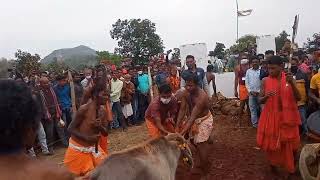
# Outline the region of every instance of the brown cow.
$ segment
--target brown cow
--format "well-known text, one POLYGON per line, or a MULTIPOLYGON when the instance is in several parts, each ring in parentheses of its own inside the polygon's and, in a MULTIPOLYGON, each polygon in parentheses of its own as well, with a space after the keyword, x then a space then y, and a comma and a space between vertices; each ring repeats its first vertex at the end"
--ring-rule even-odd
POLYGON ((91 180, 125 180, 175 180, 176 169, 181 155, 183 161, 187 163, 191 168, 193 165, 192 155, 190 149, 187 144, 187 142, 181 135, 177 134, 170 134, 166 136, 150 140, 143 144, 111 155, 95 170, 93 172, 91 176, 91 180))

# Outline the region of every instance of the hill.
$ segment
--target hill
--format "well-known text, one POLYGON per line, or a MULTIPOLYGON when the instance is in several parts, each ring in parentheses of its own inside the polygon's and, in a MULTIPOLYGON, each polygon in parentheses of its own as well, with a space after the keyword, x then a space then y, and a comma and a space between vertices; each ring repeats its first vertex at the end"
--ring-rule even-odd
POLYGON ((50 54, 41 60, 41 63, 47 65, 56 61, 61 62, 62 62, 71 68, 76 69, 80 69, 86 66, 93 66, 97 64, 97 54, 95 50, 90 48, 86 46, 81 45, 73 48, 69 48, 59 49, 54 51, 50 54))

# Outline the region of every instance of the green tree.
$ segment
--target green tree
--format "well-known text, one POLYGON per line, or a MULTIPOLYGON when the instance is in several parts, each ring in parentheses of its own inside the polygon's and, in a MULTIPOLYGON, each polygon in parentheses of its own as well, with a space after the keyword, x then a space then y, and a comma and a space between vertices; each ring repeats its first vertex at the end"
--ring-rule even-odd
POLYGON ((152 23, 150 20, 146 19, 141 20, 141 19, 122 20, 118 19, 116 23, 112 25, 112 29, 110 32, 112 39, 118 40, 118 45, 119 47, 115 49, 115 53, 124 56, 122 57, 127 57, 132 58, 135 64, 142 63, 144 64, 147 63, 150 57, 158 54, 163 52, 164 48, 162 40, 158 34, 156 34, 156 30, 155 23, 152 23))
POLYGON ((282 31, 275 39, 276 43, 276 51, 278 51, 282 49, 285 43, 285 41, 289 40, 288 37, 290 36, 286 31, 282 31))
POLYGON ((15 59, 16 65, 16 67, 19 72, 26 76, 27 76, 31 75, 32 71, 36 71, 37 72, 39 71, 41 66, 40 61, 40 56, 37 54, 33 55, 27 52, 24 52, 20 50, 19 50, 15 53, 16 61, 15 59))
POLYGON ((104 61, 106 60, 112 62, 110 63, 117 65, 115 66, 120 66, 121 64, 122 58, 121 56, 116 54, 110 53, 107 51, 96 51, 97 55, 98 62, 101 63, 99 62, 104 61))
POLYGON ((256 43, 256 37, 258 36, 252 35, 247 35, 240 37, 237 42, 237 43, 231 46, 228 51, 233 53, 237 51, 240 52, 244 51, 246 49, 251 45, 256 43))
POLYGON ((57 60, 57 58, 55 58, 52 62, 46 65, 44 65, 44 70, 51 72, 54 72, 56 74, 60 74, 64 71, 62 70, 68 70, 69 68, 65 63, 57 60))
POLYGON ((310 38, 308 38, 306 43, 304 43, 304 47, 308 50, 309 53, 311 53, 316 49, 320 48, 320 32, 318 33, 312 34, 314 35, 310 38))
POLYGON ((222 43, 217 42, 214 50, 212 54, 212 55, 216 57, 219 56, 224 56, 225 54, 225 45, 222 43))

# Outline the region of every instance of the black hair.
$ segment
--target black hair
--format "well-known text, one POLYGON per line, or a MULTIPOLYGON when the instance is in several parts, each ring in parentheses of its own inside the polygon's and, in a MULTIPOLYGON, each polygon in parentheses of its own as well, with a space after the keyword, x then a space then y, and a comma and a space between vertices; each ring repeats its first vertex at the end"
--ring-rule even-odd
POLYGON ((218 55, 217 58, 219 59, 223 59, 223 56, 222 55, 218 55))
POLYGON ((291 58, 291 61, 295 61, 299 62, 299 57, 297 56, 295 56, 291 58))
MULTIPOLYGON (((98 74, 98 72, 102 72, 103 73, 102 77, 100 77, 96 76, 93 80, 95 85, 94 86, 92 92, 92 97, 96 98, 97 97, 98 97, 99 92, 100 92, 106 89, 106 81, 107 83, 106 76, 106 69, 104 65, 97 65, 96 67, 96 71, 94 72, 93 70, 93 74, 98 74)), ((117 71, 113 71, 113 73, 115 72, 117 71)))
POLYGON ((272 54, 270 55, 275 55, 275 52, 272 50, 267 50, 265 53, 265 55, 272 54))
POLYGON ((249 59, 250 64, 251 64, 253 60, 256 60, 260 61, 258 57, 259 56, 250 56, 249 59))
POLYGON ((162 84, 159 88, 159 93, 162 94, 167 94, 172 92, 172 90, 170 86, 171 85, 166 84, 162 84))
POLYGON ((213 72, 214 68, 215 67, 211 64, 207 66, 207 72, 213 72))
POLYGON ((188 55, 187 54, 186 59, 188 59, 190 58, 194 60, 195 59, 194 56, 190 55, 188 55))
POLYGON ((264 54, 259 54, 257 55, 259 59, 264 59, 265 55, 264 57, 264 54))
POLYGON ((197 75, 196 74, 189 71, 183 71, 182 76, 182 78, 186 81, 191 81, 195 83, 196 84, 198 84, 198 80, 199 82, 197 75))
POLYGON ((58 76, 57 74, 56 81, 60 81, 61 80, 66 79, 66 75, 62 74, 59 74, 58 76))
POLYGON ((23 142, 26 130, 29 128, 33 128, 35 132, 38 127, 40 119, 39 112, 39 106, 36 100, 33 98, 31 90, 23 83, 19 83, 12 80, 0 80, 0 115, 2 120, 0 124, 0 150, 4 153, 9 152, 15 150, 24 146, 23 142))
POLYGON ((268 64, 275 65, 279 65, 280 67, 283 63, 283 58, 279 56, 273 56, 268 60, 268 64))

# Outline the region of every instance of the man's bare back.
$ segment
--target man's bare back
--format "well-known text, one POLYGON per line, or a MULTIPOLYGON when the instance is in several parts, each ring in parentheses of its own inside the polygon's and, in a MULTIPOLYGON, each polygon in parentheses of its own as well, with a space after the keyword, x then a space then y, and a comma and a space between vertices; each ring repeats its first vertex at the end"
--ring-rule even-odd
POLYGON ((5 156, 0 156, 0 180, 23 180, 27 179, 38 180, 70 180, 74 179, 73 175, 63 168, 59 167, 55 164, 42 160, 33 159, 22 153, 18 155, 14 154, 5 156))
POLYGON ((28 149, 34 145, 39 126, 41 113, 38 108, 40 108, 29 87, 24 83, 18 82, 11 80, 0 80, 0 92, 1 96, 0 100, 0 104, 5 104, 5 106, 0 106, 0 113, 1 117, 6 117, 1 120, 0 137, 0 180, 23 180, 27 179, 34 180, 54 180, 58 179, 63 180, 72 180, 73 176, 61 167, 56 164, 50 163, 43 160, 31 158, 25 154, 24 150, 28 149))

